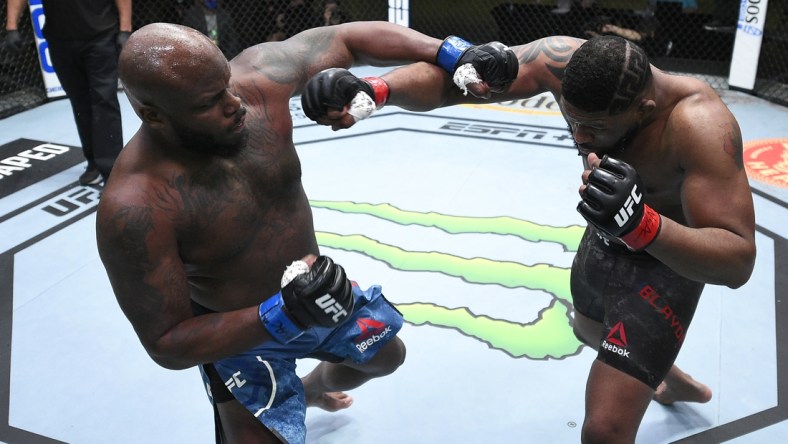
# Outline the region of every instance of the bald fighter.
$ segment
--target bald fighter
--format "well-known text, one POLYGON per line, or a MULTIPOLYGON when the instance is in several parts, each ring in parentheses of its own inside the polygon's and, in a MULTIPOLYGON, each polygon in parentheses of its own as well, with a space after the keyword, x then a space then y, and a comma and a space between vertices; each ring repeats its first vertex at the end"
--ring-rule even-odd
MULTIPOLYGON (((190 28, 168 24, 150 24, 132 34, 120 56, 120 76, 131 104, 142 124, 122 151, 102 195, 97 214, 97 237, 99 252, 119 304, 151 358, 166 369, 182 369, 199 366, 215 411, 217 443, 304 443, 306 406, 316 406, 331 411, 347 408, 353 399, 343 392, 395 371, 405 359, 405 347, 397 335, 403 318, 384 298, 378 285, 364 290, 349 280, 341 266, 319 252, 309 203, 302 186, 300 162, 293 143, 289 103, 312 75, 328 67, 350 67, 353 63, 396 64, 411 61, 435 62, 438 56, 448 67, 472 65, 486 73, 482 55, 493 60, 510 60, 516 76, 516 59, 510 50, 472 46, 463 41, 446 43, 394 24, 359 22, 308 30, 285 41, 255 45, 228 62, 211 40, 190 28), (295 375, 296 358, 316 358, 322 362, 302 380, 295 375), (356 319, 374 319, 375 331, 356 319)), ((383 95, 387 86, 374 77, 362 86, 383 95)), ((347 172, 337 170, 337 180, 347 180, 347 172)))

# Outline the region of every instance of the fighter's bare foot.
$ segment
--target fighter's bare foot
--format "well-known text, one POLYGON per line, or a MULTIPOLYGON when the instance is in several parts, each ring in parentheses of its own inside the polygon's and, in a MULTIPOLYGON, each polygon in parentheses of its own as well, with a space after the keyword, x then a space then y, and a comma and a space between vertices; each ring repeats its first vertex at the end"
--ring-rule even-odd
POLYGON ((668 382, 663 381, 658 387, 654 395, 654 399, 658 402, 664 405, 671 405, 676 402, 690 402, 705 403, 711 400, 712 396, 712 392, 709 387, 695 380, 688 375, 684 374, 682 378, 675 378, 668 382))
POLYGON ((329 412, 333 412, 347 408, 351 406, 353 402, 353 398, 349 395, 343 392, 327 392, 315 397, 307 400, 307 407, 318 407, 329 412))

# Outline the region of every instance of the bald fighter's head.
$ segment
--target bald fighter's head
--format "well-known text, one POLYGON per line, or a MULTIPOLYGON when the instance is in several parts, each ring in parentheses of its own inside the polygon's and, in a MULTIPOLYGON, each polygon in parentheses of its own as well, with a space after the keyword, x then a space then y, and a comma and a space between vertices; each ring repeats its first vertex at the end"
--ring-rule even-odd
POLYGON ((191 28, 175 24, 161 23, 153 23, 143 27, 133 33, 122 50, 119 60, 119 75, 127 94, 135 109, 141 105, 167 106, 167 100, 174 98, 191 84, 200 80, 207 70, 218 69, 227 70, 227 60, 215 44, 203 34, 191 28))
POLYGON ((156 134, 170 146, 196 153, 225 156, 232 156, 245 146, 248 134, 243 122, 246 110, 239 97, 230 90, 230 66, 224 55, 212 41, 196 30, 175 24, 155 23, 141 28, 132 34, 120 55, 119 72, 129 100, 146 129, 156 134))

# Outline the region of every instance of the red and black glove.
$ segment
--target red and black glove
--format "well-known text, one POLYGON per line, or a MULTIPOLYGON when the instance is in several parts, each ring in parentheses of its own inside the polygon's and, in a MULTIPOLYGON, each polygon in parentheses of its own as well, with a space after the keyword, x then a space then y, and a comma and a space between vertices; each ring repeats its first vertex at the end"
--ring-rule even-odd
POLYGON ((632 250, 639 251, 649 246, 659 233, 661 226, 661 216, 644 202, 645 190, 641 179, 635 169, 625 162, 604 155, 599 166, 589 173, 587 185, 581 196, 577 209, 584 218, 603 232, 619 239, 632 250))
MULTIPOLYGON (((314 121, 326 116, 329 109, 341 110, 352 102, 360 92, 365 93, 374 103, 374 109, 380 109, 385 104, 389 96, 389 88, 385 81, 378 77, 371 77, 359 78, 346 69, 340 68, 329 68, 314 75, 306 84, 301 97, 302 107, 307 117, 314 121)), ((370 115, 372 110, 367 110, 370 115)))

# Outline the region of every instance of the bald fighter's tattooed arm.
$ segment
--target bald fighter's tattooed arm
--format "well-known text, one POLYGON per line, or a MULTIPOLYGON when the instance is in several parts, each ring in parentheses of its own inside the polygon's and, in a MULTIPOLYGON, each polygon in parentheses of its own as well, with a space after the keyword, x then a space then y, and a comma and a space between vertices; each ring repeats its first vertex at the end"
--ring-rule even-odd
POLYGON ((126 203, 111 199, 103 200, 99 212, 110 216, 97 218, 97 245, 119 305, 132 324, 143 346, 154 361, 163 367, 171 369, 183 369, 241 352, 269 338, 258 318, 256 307, 221 313, 215 313, 194 317, 191 306, 190 289, 185 269, 178 250, 178 239, 171 221, 172 214, 177 212, 174 206, 166 204, 173 196, 157 196, 155 208, 146 202, 126 203))
MULTIPOLYGON (((421 61, 434 63, 436 55, 441 44, 441 40, 413 32, 409 28, 386 22, 357 22, 328 27, 313 28, 302 32, 285 41, 263 43, 249 48, 232 60, 231 64, 234 78, 251 76, 258 77, 260 82, 274 81, 277 85, 276 92, 290 96, 298 95, 308 80, 319 71, 334 67, 348 68, 354 65, 365 64, 376 66, 392 66, 421 61)), ((264 82, 259 87, 266 93, 264 82)))

